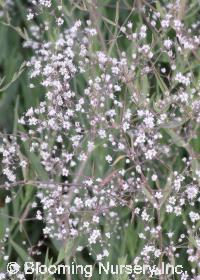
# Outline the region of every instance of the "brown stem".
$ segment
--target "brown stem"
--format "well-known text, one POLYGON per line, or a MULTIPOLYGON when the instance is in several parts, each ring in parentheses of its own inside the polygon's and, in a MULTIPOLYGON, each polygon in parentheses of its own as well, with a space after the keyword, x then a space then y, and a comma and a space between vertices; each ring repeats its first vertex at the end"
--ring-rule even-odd
MULTIPOLYGON (((162 255, 163 245, 162 229, 161 219, 160 206, 159 206, 156 211, 157 215, 157 223, 160 229, 159 232, 159 238, 158 243, 159 241, 159 247, 161 254, 159 258, 159 269, 162 269, 162 261, 163 253, 162 255)), ((162 274, 161 276, 160 274, 159 279, 162 280, 164 279, 162 274)))
POLYGON ((104 37, 100 28, 100 14, 98 12, 98 6, 96 0, 92 0, 90 3, 88 0, 88 8, 91 20, 93 23, 97 31, 98 36, 103 49, 106 54, 107 50, 106 44, 104 38, 104 37))

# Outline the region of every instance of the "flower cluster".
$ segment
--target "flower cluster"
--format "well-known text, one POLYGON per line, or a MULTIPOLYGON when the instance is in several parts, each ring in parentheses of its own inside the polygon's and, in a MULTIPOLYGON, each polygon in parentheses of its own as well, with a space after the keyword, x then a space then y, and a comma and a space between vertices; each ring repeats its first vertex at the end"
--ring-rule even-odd
MULTIPOLYGON (((70 28, 65 28, 63 19, 57 19, 57 24, 62 27, 54 40, 44 39, 44 35, 38 26, 34 25, 30 28, 32 35, 23 45, 27 48, 32 48, 33 55, 27 63, 30 74, 30 88, 44 88, 45 96, 37 107, 28 109, 19 120, 25 131, 22 137, 11 138, 11 142, 4 138, 0 151, 3 157, 2 163, 7 188, 17 185, 18 167, 32 166, 30 154, 38 159, 39 171, 35 167, 32 183, 38 188, 35 200, 32 204, 37 219, 43 221, 45 225, 43 230, 44 236, 64 241, 82 236, 77 252, 88 246, 92 252, 94 244, 99 243, 101 248, 95 252, 98 262, 109 255, 109 239, 120 225, 120 209, 127 208, 130 213, 130 224, 135 220, 142 225, 143 232, 139 232, 139 238, 144 241, 144 246, 133 260, 135 264, 160 264, 164 258, 178 262, 183 249, 188 256, 188 261, 192 267, 192 280, 197 279, 200 262, 200 253, 199 228, 200 216, 197 210, 200 202, 199 190, 200 176, 199 155, 191 143, 197 138, 200 119, 200 83, 196 71, 185 66, 192 57, 196 56, 200 43, 200 37, 197 31, 197 26, 186 27, 179 14, 180 0, 162 7, 163 12, 156 12, 148 4, 144 11, 146 21, 142 24, 135 26, 134 22, 129 22, 119 28, 120 35, 131 47, 131 53, 122 51, 117 55, 113 56, 101 49, 95 50, 94 45, 99 35, 89 19, 85 24, 79 20, 70 28), (174 224, 169 222, 165 226, 165 221, 173 220, 182 225, 179 235, 174 236, 174 224), (109 223, 109 230, 101 228, 104 223, 109 223), (147 38, 151 28, 153 30, 152 39, 147 38), (177 156, 180 160, 179 169, 176 168, 177 156), (26 147, 24 154, 22 147, 26 147)), ((51 1, 32 1, 41 9, 51 9, 51 1)), ((28 15, 28 20, 32 20, 34 16, 31 11, 28 15)), ((188 279, 184 273, 181 279, 188 279)))

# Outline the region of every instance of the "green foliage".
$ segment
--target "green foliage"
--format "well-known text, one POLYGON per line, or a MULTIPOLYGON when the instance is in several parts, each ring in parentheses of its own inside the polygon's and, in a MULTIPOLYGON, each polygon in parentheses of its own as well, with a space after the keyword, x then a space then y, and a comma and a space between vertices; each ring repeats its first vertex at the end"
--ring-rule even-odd
MULTIPOLYGON (((16 0, 15 19, 7 17, 5 20, 1 20, 0 31, 0 130, 9 133, 17 133, 18 126, 17 121, 18 116, 30 106, 35 106, 42 98, 42 92, 35 92, 35 90, 27 87, 28 76, 25 64, 27 53, 21 46, 22 40, 28 38, 28 33, 25 28, 20 27, 24 26, 26 11, 26 1, 16 0)), ((6 232, 6 228, 10 228, 9 239, 7 250, 11 260, 17 260, 21 265, 26 261, 31 259, 28 253, 27 248, 35 245, 40 240, 42 233, 42 228, 39 222, 31 221, 32 215, 31 205, 34 192, 34 188, 30 184, 25 187, 20 187, 13 205, 7 205, 3 203, 8 191, 0 191, 0 237, 6 232), (22 242, 26 240, 26 244, 22 242)), ((136 25, 142 23, 142 16, 134 10, 132 5, 139 1, 128 1, 124 0, 118 1, 107 0, 105 1, 99 1, 99 6, 97 22, 101 32, 101 37, 104 41, 98 40, 93 44, 93 48, 98 49, 102 43, 107 48, 107 52, 112 56, 117 55, 119 46, 125 50, 137 48, 134 44, 131 47, 126 40, 121 40, 118 31, 118 26, 130 20, 136 25)), ((133 260, 143 242, 137 236, 143 229, 141 224, 134 221, 127 228, 122 224, 122 228, 117 235, 119 235, 119 239, 113 233, 110 251, 110 262, 115 263, 124 264, 133 260)), ((48 240, 44 242, 43 254, 37 258, 43 263, 50 264, 69 263, 74 255, 74 248, 77 242, 72 240, 67 240, 65 245, 60 244, 53 240, 48 240)), ((200 142, 199 138, 188 143, 185 143, 176 131, 183 123, 168 123, 163 129, 166 136, 164 142, 169 140, 179 148, 190 155, 194 150, 199 152, 200 142)), ((78 17, 84 20, 90 17, 91 13, 89 1, 68 1, 64 1, 65 7, 65 17, 69 26, 78 17)), ((89 161, 85 165, 80 167, 85 169, 88 176, 92 175, 93 167, 98 175, 101 176, 108 168, 105 162, 105 154, 97 145, 92 152, 89 161)), ((24 148, 26 156, 30 161, 33 167, 28 171, 23 169, 23 176, 26 181, 26 172, 32 173, 34 177, 44 180, 48 179, 47 175, 39 161, 39 157, 29 152, 25 144, 24 148)), ((156 101, 159 100, 163 93, 167 91, 167 85, 162 77, 155 67, 155 72, 154 91, 151 96, 155 109, 160 110, 156 106, 156 101)), ((137 84, 145 95, 141 97, 141 103, 145 99, 150 89, 152 81, 147 76, 143 80, 138 73, 137 84)), ((191 1, 190 9, 185 17, 185 21, 189 23, 196 17, 199 11, 199 5, 197 6, 195 1, 191 1)), ((163 212, 162 220, 166 220, 165 231, 167 231, 170 225, 176 224, 175 233, 180 231, 181 224, 178 223, 176 217, 168 219, 163 212)), ((86 264, 91 262, 92 258, 92 251, 85 254, 79 253, 75 256, 76 262, 86 264)), ((128 277, 123 275, 119 277, 108 275, 98 275, 94 270, 95 279, 104 280, 128 280, 128 277)), ((131 210, 119 209, 125 225, 130 220, 131 210)), ((197 69, 198 79, 200 75, 199 66, 195 58, 188 62, 189 69, 197 69)), ((114 159, 113 166, 117 166, 122 167, 125 163, 122 155, 114 159)), ((82 78, 74 82, 74 90, 83 88, 85 80, 82 78)), ((171 191, 171 185, 165 184, 166 196, 162 198, 164 201, 168 197, 171 191)), ((163 15, 162 1, 156 1, 156 9, 163 15)), ((0 271, 4 271, 6 266, 6 262, 0 259, 0 271)), ((181 152, 180 157, 175 159, 175 164, 178 170, 181 163, 181 152)), ((153 37, 158 37, 153 30, 149 30, 149 41, 153 37)), ((165 57, 159 57, 157 63, 168 63, 165 57)), ((185 66, 180 59, 178 66, 181 72, 185 66)), ((56 35, 50 31, 48 36, 53 40, 56 35)), ((50 276, 40 279, 63 279, 50 276)), ((150 201, 152 200, 151 195, 146 189, 146 194, 150 201)), ((195 242, 195 237, 191 235, 191 242, 195 242)), ((71 280, 82 279, 78 275, 71 280)), ((195 160, 194 165, 199 164, 195 160)), ((2 6, 5 1, 1 1, 2 6)), ((79 171, 76 172, 78 177, 79 171)))

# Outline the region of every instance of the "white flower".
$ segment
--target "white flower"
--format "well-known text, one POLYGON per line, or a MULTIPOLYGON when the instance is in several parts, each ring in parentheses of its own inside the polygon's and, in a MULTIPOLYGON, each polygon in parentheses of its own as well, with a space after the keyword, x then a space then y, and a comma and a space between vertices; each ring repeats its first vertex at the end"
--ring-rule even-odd
POLYGON ((161 252, 158 248, 157 251, 156 249, 154 253, 155 257, 157 257, 158 258, 161 254, 161 252))
POLYGON ((11 200, 12 200, 10 196, 6 196, 5 202, 6 204, 11 202, 11 200))
POLYGON ((170 49, 172 47, 173 43, 170 39, 166 39, 168 40, 164 40, 164 46, 168 49, 170 49))
POLYGON ((199 192, 197 187, 193 185, 192 185, 188 187, 187 186, 186 192, 188 199, 191 200, 195 199, 198 194, 198 192, 199 192))
POLYGON ((147 214, 146 210, 143 210, 142 214, 141 215, 142 219, 146 221, 148 221, 150 216, 147 214))
POLYGON ((63 25, 64 21, 63 18, 59 17, 60 18, 56 19, 57 25, 59 26, 63 25))
POLYGON ((173 207, 172 206, 168 204, 167 206, 166 204, 166 212, 168 213, 172 213, 173 211, 173 207))
POLYGON ((174 234, 174 232, 168 232, 167 234, 169 238, 172 238, 174 234))
POLYGON ((122 127, 124 132, 125 132, 130 128, 130 124, 128 122, 124 122, 122 127))
POLYGON ((83 246, 78 246, 76 250, 79 252, 83 250, 83 246))
POLYGON ((190 78, 185 75, 183 75, 183 74, 179 72, 179 73, 176 74, 175 79, 177 81, 187 86, 190 85, 191 81, 190 82, 190 78))
POLYGON ((156 191, 155 196, 157 199, 162 199, 163 198, 163 194, 161 192, 157 192, 156 191))
POLYGON ((105 130, 101 129, 98 131, 98 133, 101 139, 102 137, 102 139, 106 138, 106 134, 105 130))
POLYGON ((151 181, 156 181, 158 178, 159 177, 155 174, 153 174, 151 178, 153 180, 151 181))
POLYGON ((64 212, 64 208, 60 206, 60 207, 56 209, 57 216, 58 215, 62 215, 64 212))
POLYGON ((200 220, 200 217, 199 213, 198 213, 191 211, 189 214, 191 221, 194 223, 199 220, 200 220))
POLYGON ((108 163, 110 164, 112 161, 112 157, 109 155, 108 154, 105 158, 108 163))
POLYGON ((153 159, 156 155, 156 150, 155 149, 151 149, 149 150, 145 153, 146 159, 152 160, 150 159, 153 159))
POLYGON ((100 231, 98 230, 93 230, 92 233, 91 233, 89 238, 88 239, 89 243, 91 244, 95 244, 97 240, 100 236, 100 231))
POLYGON ((6 261, 8 261, 9 257, 9 256, 6 255, 6 257, 5 255, 3 259, 6 261))
POLYGON ((34 17, 34 15, 31 11, 28 15, 27 13, 27 20, 29 21, 33 19, 34 17))
POLYGON ((95 145, 94 142, 90 141, 89 140, 87 146, 88 144, 88 151, 90 152, 94 149, 95 145))
POLYGON ((98 254, 97 257, 97 261, 101 261, 103 257, 101 254, 98 254))

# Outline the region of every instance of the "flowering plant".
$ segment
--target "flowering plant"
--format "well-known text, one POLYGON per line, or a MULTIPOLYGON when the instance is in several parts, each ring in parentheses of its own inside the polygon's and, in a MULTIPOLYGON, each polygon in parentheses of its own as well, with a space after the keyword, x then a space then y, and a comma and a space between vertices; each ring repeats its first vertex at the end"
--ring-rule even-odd
MULTIPOLYGON (((200 215, 198 210, 200 174, 199 157, 200 89, 198 62, 200 58, 199 49, 200 39, 195 12, 192 20, 187 20, 195 7, 199 7, 198 1, 172 1, 165 3, 150 1, 135 1, 132 7, 125 1, 121 8, 119 2, 111 8, 115 13, 115 19, 107 18, 101 10, 101 3, 85 1, 81 4, 72 3, 72 8, 86 14, 87 19, 76 19, 72 25, 68 20, 67 5, 61 1, 56 5, 52 0, 30 1, 27 10, 27 32, 14 28, 23 38, 23 48, 30 54, 24 66, 29 74, 29 87, 32 93, 38 91, 44 93, 37 105, 31 106, 19 116, 14 133, 2 132, 0 146, 2 173, 1 186, 8 194, 5 199, 6 205, 15 204, 19 193, 24 204, 23 214, 19 221, 19 226, 24 227, 24 222, 29 219, 34 221, 32 230, 36 231, 37 223, 41 224, 41 236, 36 246, 25 246, 29 256, 34 259, 38 255, 42 255, 42 247, 48 240, 63 254, 58 254, 58 260, 68 262, 71 258, 86 254, 94 262, 105 261, 113 254, 114 248, 113 239, 119 244, 125 244, 125 255, 130 263, 162 266, 163 261, 173 264, 185 263, 186 268, 181 274, 181 279, 199 279, 200 249, 199 229, 200 215), (123 22, 119 12, 123 7, 131 12, 123 22), (108 40, 103 32, 104 27, 108 28, 108 40), (130 253, 128 245, 138 243, 133 246, 130 253)), ((9 228, 1 241, 8 241, 9 228)), ((158 279, 175 279, 169 275, 158 279)), ((14 249, 19 252, 19 245, 14 244, 14 249)), ((3 246, 2 254, 6 253, 7 247, 3 246)), ((14 5, 9 4, 11 14, 14 5)), ((31 237, 27 237, 30 244, 32 243, 31 237)))

